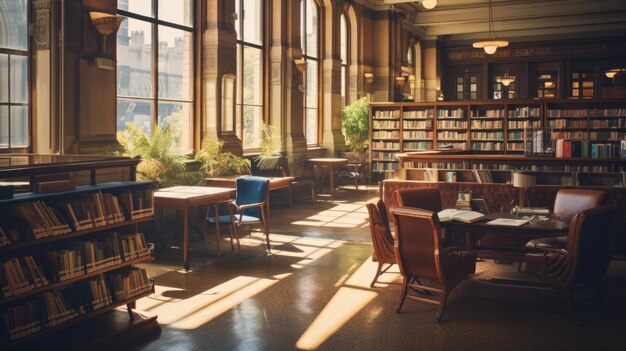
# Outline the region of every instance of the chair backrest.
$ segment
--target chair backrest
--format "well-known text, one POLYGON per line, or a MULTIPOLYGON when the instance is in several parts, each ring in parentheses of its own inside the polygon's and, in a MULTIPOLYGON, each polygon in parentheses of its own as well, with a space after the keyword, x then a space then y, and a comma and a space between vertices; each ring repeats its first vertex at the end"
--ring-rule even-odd
POLYGON ((557 194, 555 200, 553 212, 555 216, 566 222, 570 221, 576 213, 591 208, 600 206, 605 204, 607 199, 607 192, 598 190, 584 189, 560 189, 557 194))
MULTIPOLYGON (((250 176, 236 178, 236 201, 237 205, 242 205, 255 203, 259 203, 265 201, 269 187, 269 179, 262 177, 250 176)), ((243 210, 245 215, 257 218, 261 218, 260 208, 251 208, 243 210)))
POLYGON ((368 211, 372 243, 373 247, 373 260, 378 262, 387 263, 396 263, 396 259, 394 251, 394 240, 390 230, 386 209, 384 202, 380 199, 372 199, 365 204, 368 211))
POLYGON ((400 207, 412 207, 424 209, 435 212, 439 212, 442 209, 440 192, 438 188, 411 188, 407 189, 402 189, 393 193, 397 204, 400 207))
POLYGON ((440 234, 440 224, 436 212, 410 207, 397 207, 391 210, 394 217, 395 227, 395 250, 397 262, 401 272, 405 277, 416 276, 426 278, 444 284, 444 279, 441 268, 441 264, 439 254, 440 245, 439 240, 440 234))
POLYGON ((603 277, 607 270, 611 259, 611 239, 617 214, 617 207, 613 206, 601 206, 588 209, 578 213, 571 219, 568 235, 568 239, 565 250, 574 255, 573 267, 572 268, 574 282, 592 282, 599 281, 603 277))

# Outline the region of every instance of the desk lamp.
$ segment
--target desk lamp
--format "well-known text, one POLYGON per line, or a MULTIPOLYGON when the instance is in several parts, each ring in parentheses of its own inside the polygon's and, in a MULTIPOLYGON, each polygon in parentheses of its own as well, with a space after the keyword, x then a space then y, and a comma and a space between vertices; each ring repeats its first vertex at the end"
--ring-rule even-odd
POLYGON ((526 192, 527 188, 536 186, 536 180, 535 176, 528 174, 513 172, 513 186, 519 189, 519 208, 525 207, 526 201, 526 192))

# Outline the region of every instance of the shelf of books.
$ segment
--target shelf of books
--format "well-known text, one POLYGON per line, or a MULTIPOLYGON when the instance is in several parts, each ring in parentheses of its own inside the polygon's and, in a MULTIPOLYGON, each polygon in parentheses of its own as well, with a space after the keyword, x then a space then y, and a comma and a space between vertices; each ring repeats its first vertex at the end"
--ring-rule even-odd
POLYGON ((130 312, 132 302, 154 291, 153 283, 148 279, 145 270, 133 265, 152 259, 152 251, 143 234, 138 231, 138 223, 154 219, 153 193, 154 183, 130 181, 79 186, 72 191, 45 193, 22 193, 0 201, 0 316, 0 340, 3 347, 11 348, 38 337, 51 333, 112 310, 126 304, 130 312))
MULTIPOLYGON (((525 129, 550 128, 555 158, 583 158, 603 159, 626 158, 626 102, 613 100, 565 100, 548 99, 542 100, 477 101, 463 102, 401 103, 370 103, 371 132, 370 149, 372 180, 391 178, 397 169, 404 168, 397 160, 399 154, 433 150, 465 150, 480 154, 519 154, 524 152, 525 129)), ((576 171, 587 172, 612 172, 613 163, 603 164, 582 164, 576 171)), ((554 164, 555 171, 567 171, 554 164)))

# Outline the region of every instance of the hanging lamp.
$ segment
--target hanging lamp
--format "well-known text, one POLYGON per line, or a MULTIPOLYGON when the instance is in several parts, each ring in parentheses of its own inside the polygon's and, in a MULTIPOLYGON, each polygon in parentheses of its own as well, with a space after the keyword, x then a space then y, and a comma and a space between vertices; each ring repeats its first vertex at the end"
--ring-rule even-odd
POLYGON ((438 0, 422 0, 421 2, 422 6, 426 9, 432 9, 437 6, 438 0))
POLYGON ((498 48, 508 46, 510 42, 503 40, 499 40, 495 32, 493 25, 492 2, 493 1, 489 0, 489 16, 488 20, 489 26, 488 30, 489 40, 476 42, 472 43, 474 48, 482 48, 486 54, 494 54, 498 48))

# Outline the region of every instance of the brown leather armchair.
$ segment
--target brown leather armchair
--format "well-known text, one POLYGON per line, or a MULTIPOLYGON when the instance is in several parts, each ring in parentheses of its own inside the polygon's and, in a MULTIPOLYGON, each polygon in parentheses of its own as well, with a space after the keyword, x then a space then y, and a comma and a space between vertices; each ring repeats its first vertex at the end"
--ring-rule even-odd
POLYGON ((456 286, 467 276, 475 272, 476 254, 472 251, 465 251, 458 247, 442 247, 440 241, 440 224, 436 212, 410 207, 397 207, 391 211, 395 221, 395 254, 403 279, 402 289, 396 312, 400 312, 406 297, 440 305, 435 318, 439 322, 444 309, 447 298, 452 289, 456 286), (439 284, 442 288, 436 288, 422 284, 420 278, 439 284), (409 288, 413 289, 424 296, 406 295, 409 288), (434 292, 440 294, 439 299, 426 297, 434 292))
POLYGON ((438 188, 409 188, 395 191, 393 195, 396 202, 399 207, 412 207, 424 209, 435 212, 438 212, 442 210, 441 197, 440 192, 438 188))
MULTIPOLYGON (((560 189, 556 195, 553 212, 553 216, 559 217, 562 221, 567 222, 571 220, 576 213, 591 208, 600 206, 605 204, 607 199, 607 193, 603 191, 584 189, 560 189)), ((558 237, 548 237, 535 239, 531 240, 525 245, 524 250, 528 252, 549 248, 563 248, 568 240, 568 236, 560 236, 558 237)))
POLYGON ((566 296, 570 313, 576 319, 575 304, 603 298, 602 279, 608 268, 611 257, 611 249, 610 244, 612 232, 618 209, 614 206, 601 206, 588 209, 578 213, 571 219, 566 243, 563 249, 544 248, 541 252, 528 253, 525 255, 526 265, 526 271, 536 276, 550 286, 566 296), (575 302, 573 292, 588 287, 594 287, 597 294, 594 298, 575 302))
POLYGON ((381 199, 371 200, 366 203, 366 207, 368 211, 372 243, 373 247, 372 260, 379 263, 375 276, 369 287, 374 287, 379 276, 387 271, 392 265, 397 263, 394 248, 394 240, 391 233, 385 205, 381 199), (383 269, 383 264, 389 265, 383 269))

